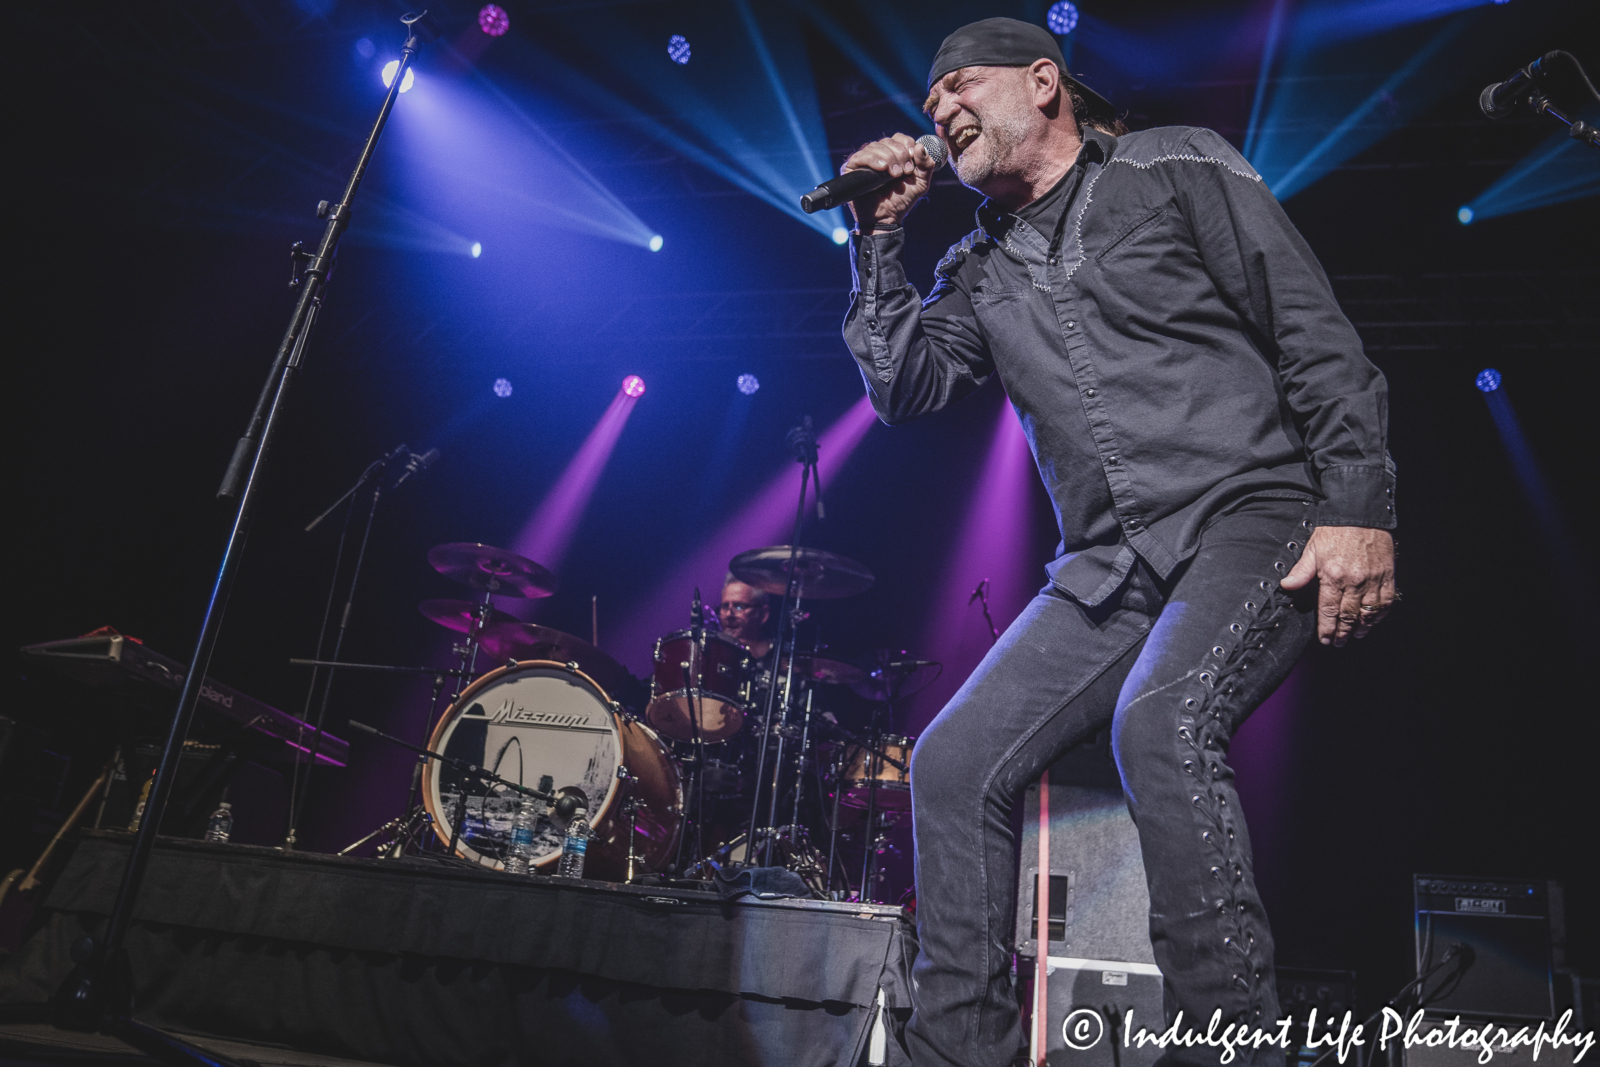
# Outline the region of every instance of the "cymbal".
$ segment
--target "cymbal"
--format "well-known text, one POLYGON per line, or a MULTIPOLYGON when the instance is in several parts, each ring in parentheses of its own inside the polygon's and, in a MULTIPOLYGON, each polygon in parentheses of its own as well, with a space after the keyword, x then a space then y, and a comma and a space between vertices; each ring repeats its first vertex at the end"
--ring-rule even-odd
MULTIPOLYGON (((418 608, 422 615, 447 628, 464 633, 469 632, 478 606, 474 602, 450 599, 429 599, 419 603, 418 608)), ((518 621, 516 617, 492 607, 485 625, 518 621)))
POLYGON ((941 662, 915 659, 903 650, 883 649, 876 652, 866 661, 868 665, 861 680, 851 683, 852 690, 864 697, 875 701, 899 700, 918 692, 937 678, 942 669, 941 662))
MULTIPOLYGON (((805 599, 834 599, 852 596, 864 592, 874 584, 874 576, 866 566, 856 561, 818 549, 802 547, 795 554, 795 568, 800 596, 805 599)), ((735 577, 755 588, 772 595, 782 596, 788 587, 791 546, 780 545, 747 551, 734 557, 728 567, 735 577)))
POLYGON ((553 573, 541 565, 514 552, 478 543, 450 543, 437 546, 429 551, 428 560, 437 571, 463 584, 498 595, 531 598, 551 596, 557 589, 557 579, 553 573))
POLYGON ((573 662, 615 699, 632 679, 625 668, 609 655, 583 639, 548 627, 512 620, 486 626, 480 636, 481 647, 496 660, 550 660, 562 663, 573 662))
MULTIPOLYGON (((868 672, 855 664, 810 653, 802 653, 796 658, 796 676, 827 684, 850 684, 868 678, 868 672)), ((779 667, 780 678, 787 670, 788 660, 786 656, 779 667)))

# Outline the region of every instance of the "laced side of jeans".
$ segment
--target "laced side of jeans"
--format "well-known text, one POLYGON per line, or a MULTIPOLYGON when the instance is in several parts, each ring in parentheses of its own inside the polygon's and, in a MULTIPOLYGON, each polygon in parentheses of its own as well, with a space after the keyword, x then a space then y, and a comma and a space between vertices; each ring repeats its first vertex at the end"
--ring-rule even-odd
MULTIPOLYGON (((1226 638, 1211 650, 1197 678, 1197 691, 1185 699, 1183 707, 1194 723, 1180 727, 1179 734, 1191 752, 1182 767, 1195 783, 1191 801, 1203 821, 1202 840, 1213 849, 1208 898, 1216 909, 1224 951, 1233 964, 1231 983, 1248 998, 1245 1020, 1258 1026, 1262 1010, 1262 966, 1256 955, 1256 936, 1249 926, 1243 894, 1244 872, 1235 830, 1235 813, 1230 809, 1225 792, 1218 788, 1223 750, 1231 732, 1231 699, 1256 653, 1263 649, 1267 638, 1293 610, 1292 600, 1275 582, 1263 581, 1253 597, 1244 604, 1244 613, 1229 625, 1226 638)), ((1281 560, 1274 568, 1283 574, 1285 565, 1281 560)))

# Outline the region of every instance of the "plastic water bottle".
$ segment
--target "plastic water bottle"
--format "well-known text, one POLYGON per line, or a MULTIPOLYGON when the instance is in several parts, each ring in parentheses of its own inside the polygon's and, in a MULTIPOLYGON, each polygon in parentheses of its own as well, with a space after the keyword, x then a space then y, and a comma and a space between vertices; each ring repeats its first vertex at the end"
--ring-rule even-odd
POLYGON ((557 874, 563 877, 578 878, 583 877, 587 846, 590 835, 590 825, 587 819, 587 808, 579 807, 574 813, 566 831, 557 874))
POLYGON ((509 848, 504 862, 505 870, 511 874, 525 875, 529 873, 531 860, 535 849, 535 831, 544 805, 534 797, 524 796, 512 821, 509 848))
POLYGON ((204 839, 209 842, 227 842, 230 838, 234 820, 230 802, 220 802, 218 809, 210 815, 204 839))

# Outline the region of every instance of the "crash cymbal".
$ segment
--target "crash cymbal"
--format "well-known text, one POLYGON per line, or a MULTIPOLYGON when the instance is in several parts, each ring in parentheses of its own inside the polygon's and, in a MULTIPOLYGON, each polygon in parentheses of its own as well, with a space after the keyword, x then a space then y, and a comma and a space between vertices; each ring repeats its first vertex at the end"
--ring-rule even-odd
POLYGON ((918 692, 937 678, 942 668, 941 662, 915 659, 903 650, 883 649, 862 660, 867 664, 864 678, 851 683, 852 690, 864 697, 875 701, 899 700, 918 692))
MULTIPOLYGON (((800 596, 805 599, 837 599, 859 594, 870 588, 875 580, 870 570, 859 562, 819 549, 800 547, 794 561, 800 596)), ((791 546, 781 545, 744 552, 734 557, 728 568, 736 578, 757 589, 781 597, 788 587, 791 546)))
POLYGON ((463 584, 498 595, 531 598, 551 596, 557 590, 557 578, 547 568, 514 552, 478 543, 450 543, 437 546, 429 551, 428 560, 437 571, 463 584))
MULTIPOLYGON (((418 608, 422 615, 444 627, 463 633, 470 632, 477 606, 474 602, 449 599, 432 599, 420 602, 418 608)), ((513 615, 492 608, 485 625, 518 621, 513 615)))
POLYGON ((613 697, 622 692, 631 677, 623 666, 610 656, 583 639, 548 627, 513 620, 508 622, 499 622, 485 628, 480 635, 481 646, 487 654, 497 660, 550 660, 562 663, 573 662, 613 697))
MULTIPOLYGON (((868 672, 855 664, 811 653, 802 653, 796 660, 796 676, 825 684, 850 684, 867 678, 868 672)), ((780 677, 786 672, 788 661, 786 656, 779 666, 780 677)))

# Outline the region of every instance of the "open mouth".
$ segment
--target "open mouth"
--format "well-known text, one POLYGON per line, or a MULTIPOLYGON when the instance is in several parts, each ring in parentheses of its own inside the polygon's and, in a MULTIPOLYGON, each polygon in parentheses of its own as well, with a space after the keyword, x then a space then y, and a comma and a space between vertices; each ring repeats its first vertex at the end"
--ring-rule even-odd
POLYGON ((981 127, 975 123, 963 127, 952 134, 950 140, 954 154, 960 155, 976 140, 981 133, 981 127))

